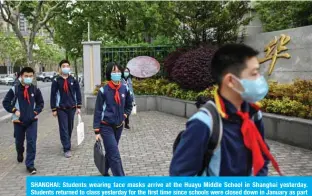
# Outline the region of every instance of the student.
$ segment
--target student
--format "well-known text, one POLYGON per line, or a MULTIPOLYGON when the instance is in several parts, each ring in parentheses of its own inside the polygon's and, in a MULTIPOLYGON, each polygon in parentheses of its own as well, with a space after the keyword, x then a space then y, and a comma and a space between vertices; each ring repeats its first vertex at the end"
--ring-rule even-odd
POLYGON ((110 167, 114 176, 125 176, 122 164, 120 153, 118 148, 118 144, 122 133, 123 127, 123 121, 130 115, 132 108, 132 98, 130 92, 126 86, 121 84, 121 67, 115 63, 108 63, 106 70, 106 78, 108 82, 105 86, 100 88, 97 96, 94 115, 94 120, 93 125, 96 136, 96 140, 98 140, 102 137, 106 154, 105 153, 106 163, 105 165, 106 173, 104 176, 108 176, 108 171, 110 167))
POLYGON ((69 158, 72 156, 71 151, 71 137, 74 124, 74 119, 75 113, 80 114, 81 110, 81 102, 82 104, 80 87, 78 81, 74 77, 70 75, 70 62, 67 60, 63 60, 58 64, 61 70, 61 74, 52 81, 51 94, 50 102, 53 116, 58 118, 60 137, 63 148, 65 158, 69 158))
POLYGON ((212 73, 215 78, 219 88, 214 95, 214 100, 223 123, 222 139, 219 146, 215 150, 209 164, 203 166, 203 158, 208 145, 213 121, 212 117, 203 111, 199 111, 190 118, 187 123, 185 132, 181 135, 181 141, 178 145, 174 154, 170 167, 170 176, 196 176, 202 167, 206 169, 203 175, 214 176, 248 176, 252 175, 259 176, 268 176, 268 163, 271 161, 276 170, 280 173, 278 165, 270 153, 267 146, 264 142, 264 127, 261 117, 261 113, 255 102, 259 101, 265 97, 268 91, 268 85, 264 77, 260 75, 259 68, 259 63, 257 59, 258 52, 248 46, 241 44, 229 44, 220 48, 215 54, 212 60, 212 73), (251 118, 254 114, 258 114, 256 119, 252 120, 251 118))
POLYGON ((6 95, 3 101, 3 106, 7 112, 13 113, 12 119, 14 126, 14 133, 17 155, 17 161, 21 163, 24 159, 24 147, 25 135, 26 137, 27 146, 26 151, 26 168, 30 174, 36 174, 37 170, 34 166, 34 162, 36 154, 36 149, 38 118, 39 113, 41 112, 44 106, 44 101, 40 90, 36 86, 32 85, 32 83, 34 76, 34 70, 30 67, 26 67, 21 70, 20 76, 22 82, 17 84, 10 89, 6 95))
MULTIPOLYGON (((137 105, 135 103, 135 97, 133 89, 133 86, 130 74, 130 69, 128 68, 127 67, 124 71, 122 79, 122 83, 126 85, 127 85, 127 86, 130 91, 131 97, 132 95, 133 102, 133 106, 137 105)), ((129 115, 125 120, 125 129, 130 129, 129 122, 130 113, 129 115)))

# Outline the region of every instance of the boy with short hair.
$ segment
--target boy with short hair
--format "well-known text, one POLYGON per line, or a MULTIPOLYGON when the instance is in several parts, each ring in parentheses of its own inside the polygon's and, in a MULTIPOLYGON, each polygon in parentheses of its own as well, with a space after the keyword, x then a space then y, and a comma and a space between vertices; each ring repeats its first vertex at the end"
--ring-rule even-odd
POLYGON ((268 85, 264 77, 260 75, 259 68, 259 63, 257 59, 258 52, 248 46, 241 44, 229 44, 220 48, 215 54, 212 60, 212 72, 218 86, 214 96, 214 101, 219 114, 222 118, 223 129, 220 131, 222 135, 220 145, 216 148, 208 165, 203 165, 204 155, 210 140, 213 120, 209 114, 203 111, 199 111, 190 118, 186 125, 186 129, 181 137, 181 141, 177 147, 170 166, 170 176, 196 176, 202 168, 205 168, 204 175, 211 176, 268 176, 268 163, 271 161, 276 170, 280 173, 278 165, 270 153, 267 145, 264 141, 264 130, 261 112, 255 103, 265 97, 268 91, 268 85), (251 119, 256 116, 258 119, 251 119))
POLYGON ((58 118, 60 136, 61 142, 63 146, 64 156, 69 159, 72 156, 71 151, 71 137, 74 124, 74 119, 75 113, 79 114, 80 112, 82 102, 81 97, 81 93, 79 83, 75 78, 70 75, 70 62, 67 60, 62 60, 59 64, 61 75, 55 78, 52 82, 51 93, 51 97, 50 102, 53 116, 58 118))
POLYGON ((3 107, 9 112, 13 114, 12 120, 14 124, 14 133, 17 155, 17 161, 21 163, 24 159, 24 145, 25 137, 26 135, 27 147, 27 151, 25 164, 27 169, 30 174, 36 174, 37 170, 34 166, 34 162, 36 153, 36 149, 38 118, 39 113, 41 112, 44 106, 44 101, 40 90, 36 86, 32 85, 32 83, 34 76, 34 70, 30 67, 26 67, 21 70, 20 76, 21 78, 21 83, 18 83, 9 90, 3 101, 3 107))

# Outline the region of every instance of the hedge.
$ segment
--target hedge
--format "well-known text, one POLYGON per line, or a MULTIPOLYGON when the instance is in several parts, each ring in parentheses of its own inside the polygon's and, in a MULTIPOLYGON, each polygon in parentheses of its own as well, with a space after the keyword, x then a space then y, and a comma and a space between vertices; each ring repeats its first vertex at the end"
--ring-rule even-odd
MULTIPOLYGON (((303 118, 308 119, 312 119, 312 80, 297 80, 290 84, 279 84, 275 82, 270 82, 270 90, 267 96, 261 101, 262 109, 265 112, 303 118)), ((180 88, 178 84, 169 81, 164 79, 146 79, 144 80, 133 80, 133 84, 134 90, 136 95, 158 95, 171 97, 191 101, 195 101, 198 96, 204 96, 212 98, 213 96, 214 86, 200 92, 189 90, 184 90, 180 88)), ((94 93, 96 94, 100 86, 98 86, 94 93)))

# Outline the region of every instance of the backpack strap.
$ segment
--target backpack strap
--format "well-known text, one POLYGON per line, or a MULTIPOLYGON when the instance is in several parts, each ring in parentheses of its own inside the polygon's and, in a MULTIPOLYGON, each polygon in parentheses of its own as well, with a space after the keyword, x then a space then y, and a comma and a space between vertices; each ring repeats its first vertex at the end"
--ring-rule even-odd
POLYGON ((36 94, 37 90, 38 89, 36 85, 32 85, 34 86, 34 98, 36 98, 36 94))
POLYGON ((13 106, 15 106, 18 98, 19 84, 15 84, 12 88, 14 95, 14 97, 11 103, 12 103, 13 106))
POLYGON ((207 149, 204 155, 203 165, 201 169, 198 174, 198 176, 201 176, 207 167, 212 157, 215 150, 220 144, 222 136, 223 131, 222 120, 217 110, 216 106, 213 101, 209 101, 199 110, 206 112, 212 119, 212 126, 210 132, 211 132, 210 135, 207 147, 207 149))

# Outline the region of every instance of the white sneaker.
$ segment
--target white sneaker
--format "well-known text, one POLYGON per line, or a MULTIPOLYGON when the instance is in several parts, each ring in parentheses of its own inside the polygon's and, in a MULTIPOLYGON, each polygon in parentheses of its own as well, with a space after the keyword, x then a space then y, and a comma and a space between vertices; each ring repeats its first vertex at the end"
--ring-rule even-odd
POLYGON ((64 153, 64 155, 66 158, 70 158, 72 156, 71 151, 68 151, 64 153))

